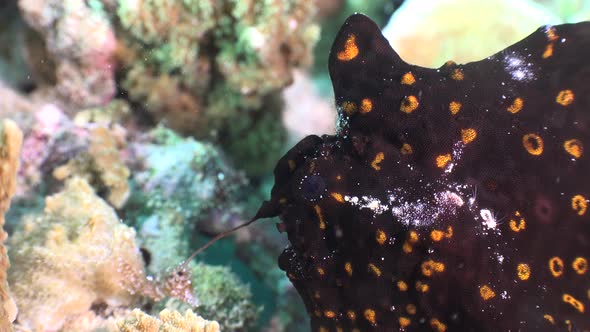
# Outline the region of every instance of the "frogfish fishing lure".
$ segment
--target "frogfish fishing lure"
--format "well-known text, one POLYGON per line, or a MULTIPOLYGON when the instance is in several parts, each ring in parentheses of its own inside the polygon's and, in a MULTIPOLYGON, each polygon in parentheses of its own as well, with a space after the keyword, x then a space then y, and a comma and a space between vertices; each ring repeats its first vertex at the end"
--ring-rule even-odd
POLYGON ((348 18, 336 38, 328 61, 338 112, 337 135, 310 136, 302 140, 277 163, 271 197, 252 220, 279 215, 282 221, 279 229, 287 233, 290 244, 279 257, 279 264, 300 294, 311 318, 311 331, 590 331, 590 210, 590 157, 584 147, 590 144, 590 22, 542 27, 525 39, 481 61, 460 65, 450 62, 435 70, 407 64, 395 53, 374 22, 359 13, 348 18))

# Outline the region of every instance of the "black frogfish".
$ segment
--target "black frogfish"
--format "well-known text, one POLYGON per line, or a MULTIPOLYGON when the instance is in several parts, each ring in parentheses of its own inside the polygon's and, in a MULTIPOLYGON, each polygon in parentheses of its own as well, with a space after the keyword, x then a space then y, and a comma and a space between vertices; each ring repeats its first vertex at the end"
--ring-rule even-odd
POLYGON ((590 23, 583 23, 542 27, 525 39, 481 61, 460 65, 450 62, 435 70, 406 64, 393 50, 376 25, 368 18, 358 13, 347 19, 336 38, 328 60, 338 114, 337 135, 310 136, 302 140, 277 163, 271 199, 263 204, 257 217, 280 216, 279 229, 286 232, 291 245, 280 255, 279 264, 302 297, 311 318, 311 331, 590 331, 590 173, 590 112, 590 23))

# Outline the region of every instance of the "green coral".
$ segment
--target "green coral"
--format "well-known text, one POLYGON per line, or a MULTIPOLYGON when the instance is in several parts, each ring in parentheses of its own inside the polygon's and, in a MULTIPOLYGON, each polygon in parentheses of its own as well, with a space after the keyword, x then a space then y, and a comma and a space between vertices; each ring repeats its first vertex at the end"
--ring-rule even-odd
MULTIPOLYGON (((306 0, 264 1, 143 0, 139 1, 121 1, 116 11, 119 23, 122 68, 121 85, 128 93, 131 100, 140 104, 157 120, 184 134, 215 140, 231 151, 238 151, 227 142, 247 136, 250 143, 272 142, 273 152, 278 150, 277 144, 283 142, 284 128, 273 124, 270 134, 252 131, 269 129, 269 122, 281 123, 281 108, 271 111, 267 110, 276 105, 267 100, 280 98, 281 90, 293 81, 293 68, 311 65, 311 50, 319 36, 319 27, 313 23, 314 3, 306 0), (241 120, 248 122, 240 132, 233 126, 241 120), (223 137, 224 133, 231 133, 231 138, 223 137), (267 122, 259 127, 258 120, 267 122)), ((272 163, 260 162, 259 147, 249 145, 233 158, 237 165, 247 165, 246 170, 252 175, 271 171, 272 163)), ((268 159, 275 159, 277 155, 273 154, 268 159)))
POLYGON ((204 218, 208 210, 215 207, 232 209, 228 205, 233 205, 233 201, 245 182, 244 178, 229 166, 223 155, 214 145, 198 141, 192 138, 184 138, 163 127, 157 127, 152 133, 153 139, 152 143, 141 146, 140 156, 143 160, 145 165, 145 171, 135 174, 135 181, 143 186, 143 190, 140 194, 148 195, 144 201, 148 209, 153 212, 165 208, 172 208, 183 211, 185 219, 204 218))
MULTIPOLYGON (((150 45, 149 51, 145 53, 147 61, 159 66, 163 73, 174 69, 183 68, 192 63, 199 53, 199 43, 205 32, 214 26, 214 4, 208 1, 149 0, 141 1, 120 1, 117 10, 117 15, 123 28, 137 39, 150 45)), ((185 68, 188 73, 190 68, 185 68)))
POLYGON ((132 180, 135 191, 125 209, 127 219, 139 230, 141 245, 153 255, 148 270, 153 273, 164 270, 186 258, 190 253, 190 242, 195 230, 195 226, 204 227, 210 232, 217 232, 230 227, 225 221, 235 215, 241 214, 241 208, 236 204, 246 182, 243 176, 232 169, 226 162, 224 157, 213 145, 197 141, 191 138, 182 138, 167 128, 158 127, 151 132, 152 142, 145 144, 134 145, 138 160, 143 161, 144 170, 134 173, 132 180))
MULTIPOLYGON (((192 279, 194 294, 200 301, 199 307, 191 309, 196 313, 211 320, 219 322, 222 331, 226 332, 243 331, 251 331, 254 327, 261 309, 255 306, 252 301, 252 295, 249 286, 241 282, 237 276, 228 267, 220 266, 214 266, 198 263, 192 267, 192 279)), ((166 305, 184 308, 187 306, 179 303, 177 300, 172 300, 166 305)))
MULTIPOLYGON (((182 87, 200 99, 219 87, 200 83, 209 80, 215 74, 215 83, 226 85, 232 90, 247 99, 254 97, 261 98, 270 93, 276 92, 291 82, 291 68, 311 63, 311 49, 319 35, 319 29, 310 22, 315 7, 308 1, 294 0, 280 2, 272 1, 234 1, 228 0, 219 2, 196 0, 175 1, 171 0, 143 0, 140 7, 136 2, 122 1, 116 11, 123 31, 128 33, 127 45, 134 55, 126 62, 130 72, 137 71, 136 66, 146 66, 141 72, 148 76, 147 84, 152 84, 149 76, 170 75, 172 71, 179 70, 177 75, 182 87)), ((125 78, 123 84, 134 95, 132 90, 138 88, 135 78, 132 85, 125 78)), ((149 107, 159 118, 167 118, 158 109, 149 107)), ((210 105, 195 105, 195 110, 199 111, 210 105)), ((207 103, 216 103, 209 99, 207 103)))
POLYGON ((274 97, 274 100, 267 101, 270 105, 267 110, 258 112, 232 124, 227 130, 226 135, 223 135, 222 143, 228 152, 233 158, 244 162, 240 164, 241 168, 246 171, 249 175, 256 176, 261 176, 268 174, 285 151, 285 144, 287 137, 285 129, 280 117, 281 101, 274 97))

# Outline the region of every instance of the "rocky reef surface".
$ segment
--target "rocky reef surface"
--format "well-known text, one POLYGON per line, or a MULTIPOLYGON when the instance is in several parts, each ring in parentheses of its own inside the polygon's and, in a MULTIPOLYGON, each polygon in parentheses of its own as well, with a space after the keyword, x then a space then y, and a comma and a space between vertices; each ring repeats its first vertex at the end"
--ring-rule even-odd
MULTIPOLYGON (((349 13, 362 10, 383 24, 403 1, 311 0, 220 0, 11 0, 0 3, 0 230, 0 331, 262 331, 271 332, 307 330, 309 324, 303 304, 275 260, 287 241, 269 224, 255 224, 214 245, 189 263, 185 258, 214 235, 248 220, 263 199, 268 199, 274 164, 290 144, 309 134, 332 134, 335 129, 335 113, 330 91, 325 89, 327 52, 338 27, 349 13)), ((397 34, 397 38, 431 38, 428 32, 443 20, 428 12, 406 24, 413 11, 397 11, 390 24, 402 24, 409 34, 397 34)), ((570 6, 541 0, 544 10, 563 18, 583 15, 572 0, 570 6)), ((407 0, 404 6, 409 7, 418 0, 407 0)), ((451 29, 446 35, 458 37, 451 29)), ((424 11, 435 6, 421 6, 424 11)))
MULTIPOLYGON (((284 90, 313 63, 312 50, 319 36, 315 1, 303 0, 275 1, 67 0, 20 0, 1 3, 0 40, 12 47, 0 48, 0 116, 5 119, 0 130, 0 215, 6 214, 12 198, 13 204, 6 218, 0 251, 0 331, 211 331, 288 330, 291 315, 284 316, 286 304, 276 301, 286 284, 273 259, 285 242, 266 227, 248 228, 225 242, 231 250, 212 248, 191 263, 184 260, 212 235, 245 221, 267 192, 274 162, 284 152, 290 134, 282 118, 287 106, 296 111, 298 98, 285 95, 284 90), (252 245, 261 250, 248 258, 237 256, 237 251, 252 252, 252 245), (266 262, 258 268, 247 267, 257 261, 266 262)), ((334 110, 324 105, 319 119, 328 127, 334 110)), ((308 76, 297 84, 304 93, 312 91, 308 76)), ((302 125, 292 121, 289 130, 302 125)))

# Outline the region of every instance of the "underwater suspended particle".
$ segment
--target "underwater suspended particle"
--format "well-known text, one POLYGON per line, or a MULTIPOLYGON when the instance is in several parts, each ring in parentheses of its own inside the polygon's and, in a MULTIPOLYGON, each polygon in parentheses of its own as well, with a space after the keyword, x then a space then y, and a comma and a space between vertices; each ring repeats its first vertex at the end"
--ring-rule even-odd
POLYGON ((448 62, 439 69, 420 68, 403 62, 370 19, 358 13, 347 19, 336 38, 328 61, 341 123, 337 136, 310 136, 301 141, 277 163, 271 201, 265 202, 255 218, 280 216, 291 245, 280 255, 279 262, 303 299, 311 319, 311 331, 590 331, 590 214, 586 212, 590 195, 590 163, 583 146, 590 143, 590 23, 542 27, 525 39, 484 60, 463 65, 448 62))

